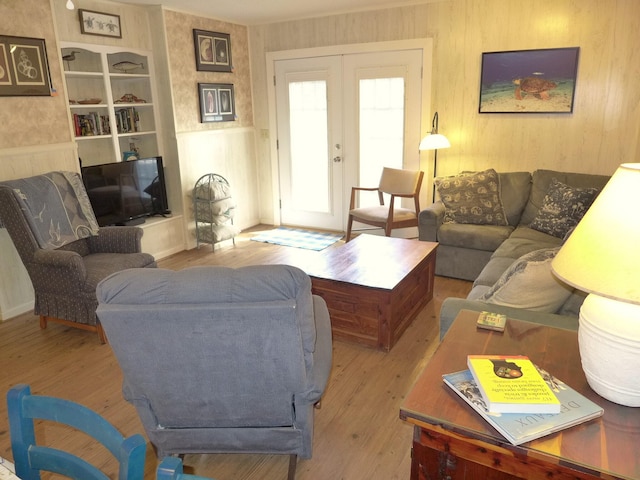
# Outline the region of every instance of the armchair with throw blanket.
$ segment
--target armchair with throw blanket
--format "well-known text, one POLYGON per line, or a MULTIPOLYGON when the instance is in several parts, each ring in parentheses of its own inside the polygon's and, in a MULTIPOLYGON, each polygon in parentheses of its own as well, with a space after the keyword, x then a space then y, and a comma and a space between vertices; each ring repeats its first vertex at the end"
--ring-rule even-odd
POLYGON ((156 263, 152 255, 141 252, 141 239, 143 232, 139 227, 98 227, 80 175, 75 172, 51 172, 23 179, 0 182, 0 227, 6 228, 30 277, 35 293, 34 313, 40 316, 40 326, 45 329, 48 321, 58 322, 71 326, 97 332, 101 341, 105 341, 104 335, 95 315, 97 304, 95 289, 99 281, 119 270, 132 268, 155 267, 156 263))

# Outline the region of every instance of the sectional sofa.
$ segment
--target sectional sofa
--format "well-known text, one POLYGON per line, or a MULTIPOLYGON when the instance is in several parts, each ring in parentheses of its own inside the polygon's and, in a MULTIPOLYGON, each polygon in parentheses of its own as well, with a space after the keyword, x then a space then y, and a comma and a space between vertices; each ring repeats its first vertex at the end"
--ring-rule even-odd
POLYGON ((466 299, 448 298, 443 303, 440 315, 440 334, 442 338, 460 310, 487 311, 506 314, 511 317, 564 328, 576 329, 579 310, 585 294, 561 282, 551 274, 550 264, 555 254, 595 197, 608 181, 607 176, 544 170, 498 173, 493 170, 482 172, 472 172, 436 180, 441 199, 419 213, 419 240, 439 242, 436 261, 436 274, 473 281, 473 287, 466 299), (477 201, 477 191, 481 191, 480 206, 465 204, 465 200, 477 201))

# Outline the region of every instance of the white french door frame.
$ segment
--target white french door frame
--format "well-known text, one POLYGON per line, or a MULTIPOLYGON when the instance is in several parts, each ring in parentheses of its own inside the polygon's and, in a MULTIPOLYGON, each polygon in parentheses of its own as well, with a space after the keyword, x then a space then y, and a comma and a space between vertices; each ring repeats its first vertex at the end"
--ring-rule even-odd
MULTIPOLYGON (((338 55, 342 55, 390 51, 413 50, 420 49, 423 55, 422 60, 423 69, 421 91, 422 104, 421 113, 420 139, 428 133, 431 123, 430 117, 432 56, 433 42, 432 38, 415 39, 373 43, 340 45, 336 46, 270 52, 266 53, 266 67, 267 95, 269 114, 269 132, 277 132, 276 89, 274 82, 275 74, 275 61, 338 55)), ((275 225, 281 225, 279 198, 280 187, 279 162, 277 136, 272 134, 269 138, 270 144, 270 165, 272 184, 273 220, 275 225)), ((411 163, 422 167, 418 145, 415 144, 415 160, 406 159, 411 163)), ((422 205, 427 205, 431 198, 427 193, 428 189, 422 188, 420 201, 422 205)), ((425 171, 431 171, 428 167, 425 171)))

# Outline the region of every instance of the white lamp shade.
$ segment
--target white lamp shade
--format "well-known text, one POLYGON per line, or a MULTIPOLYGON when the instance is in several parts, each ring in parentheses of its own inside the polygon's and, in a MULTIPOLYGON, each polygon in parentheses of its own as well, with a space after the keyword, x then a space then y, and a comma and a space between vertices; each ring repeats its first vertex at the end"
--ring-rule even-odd
POLYGON ((451 146, 449 141, 444 135, 440 134, 427 134, 422 140, 419 147, 419 150, 433 150, 437 149, 448 148, 451 146))
POLYGON ((604 188, 558 253, 552 263, 552 269, 557 276, 569 284, 581 290, 601 296, 640 305, 640 221, 638 221, 638 209, 640 205, 640 163, 621 165, 604 188))

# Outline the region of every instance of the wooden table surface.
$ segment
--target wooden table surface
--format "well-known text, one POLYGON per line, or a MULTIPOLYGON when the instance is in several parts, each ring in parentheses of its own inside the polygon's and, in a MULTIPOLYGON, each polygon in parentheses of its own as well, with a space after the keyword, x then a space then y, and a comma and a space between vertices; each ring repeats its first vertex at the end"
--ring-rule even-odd
MULTIPOLYGON (((531 323, 509 319, 504 334, 475 328, 478 312, 462 311, 418 379, 401 407, 400 417, 419 426, 437 426, 449 431, 502 448, 519 457, 536 458, 546 463, 564 465, 605 478, 640 479, 640 409, 617 405, 597 395, 588 385, 581 367, 576 332, 547 327, 531 323), (517 354, 530 356, 531 360, 605 409, 604 416, 519 446, 513 446, 486 422, 469 406, 444 384, 441 375, 466 369, 467 354, 517 354)), ((637 376, 640 372, 628 372, 637 376)))
POLYGON ((339 247, 326 250, 319 255, 309 256, 301 262, 294 262, 309 275, 313 277, 350 283, 367 287, 391 290, 401 281, 421 262, 437 248, 437 243, 406 239, 364 234, 360 234, 349 242, 339 247))

